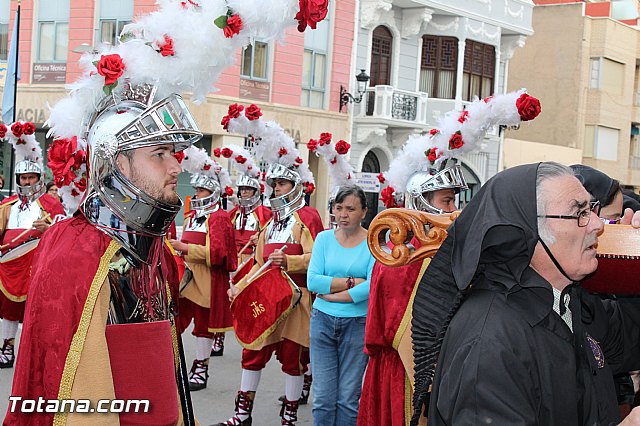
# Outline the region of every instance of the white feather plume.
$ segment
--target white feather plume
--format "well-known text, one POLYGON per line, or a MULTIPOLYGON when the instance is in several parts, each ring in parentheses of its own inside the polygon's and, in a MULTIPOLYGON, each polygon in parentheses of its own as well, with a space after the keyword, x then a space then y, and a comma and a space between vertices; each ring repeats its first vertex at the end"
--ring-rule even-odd
MULTIPOLYGON (((315 154, 323 159, 326 163, 328 167, 328 171, 331 181, 330 193, 332 193, 338 188, 348 183, 354 176, 354 168, 349 162, 346 154, 341 154, 337 152, 335 143, 329 138, 328 142, 321 145, 318 143, 315 147, 315 154)), ((310 143, 317 141, 313 140, 310 143)), ((341 142, 347 142, 343 141, 338 141, 341 142)))
POLYGON ((260 174, 259 166, 255 162, 254 158, 248 150, 238 145, 230 144, 222 147, 231 150, 232 154, 229 160, 233 160, 235 166, 238 171, 243 174, 253 178, 258 178, 260 174), (239 162, 238 159, 239 155, 246 160, 243 162, 239 162))

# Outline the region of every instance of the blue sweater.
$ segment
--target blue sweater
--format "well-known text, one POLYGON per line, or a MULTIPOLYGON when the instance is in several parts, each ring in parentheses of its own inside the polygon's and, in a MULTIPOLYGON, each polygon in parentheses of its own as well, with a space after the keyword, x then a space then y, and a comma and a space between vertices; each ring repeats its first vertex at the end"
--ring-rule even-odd
POLYGON ((350 277, 366 279, 366 281, 357 285, 348 291, 353 301, 348 303, 326 301, 318 297, 314 302, 313 307, 326 314, 338 317, 363 317, 367 315, 371 273, 375 260, 369 250, 366 239, 355 248, 344 248, 336 239, 334 230, 327 230, 318 234, 315 240, 307 275, 308 290, 320 294, 329 294, 333 277, 344 278, 350 277))

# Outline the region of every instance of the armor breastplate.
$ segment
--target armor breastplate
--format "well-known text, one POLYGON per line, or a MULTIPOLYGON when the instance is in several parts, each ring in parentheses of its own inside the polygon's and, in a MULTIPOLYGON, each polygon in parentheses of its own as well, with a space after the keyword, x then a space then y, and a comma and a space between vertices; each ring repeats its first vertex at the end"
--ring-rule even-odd
POLYGON ((236 216, 234 224, 234 229, 238 230, 255 231, 259 231, 259 223, 255 214, 251 213, 246 216, 246 221, 243 227, 243 216, 240 212, 236 216))
POLYGON ((20 200, 11 206, 11 209, 7 229, 27 229, 32 227, 34 221, 38 220, 41 215, 41 210, 40 205, 36 202, 30 202, 26 209, 20 210, 21 202, 20 200))
POLYGON ((292 232, 296 221, 291 215, 285 219, 279 222, 272 221, 268 224, 266 240, 265 241, 266 244, 275 243, 294 243, 298 245, 299 241, 294 241, 292 232))

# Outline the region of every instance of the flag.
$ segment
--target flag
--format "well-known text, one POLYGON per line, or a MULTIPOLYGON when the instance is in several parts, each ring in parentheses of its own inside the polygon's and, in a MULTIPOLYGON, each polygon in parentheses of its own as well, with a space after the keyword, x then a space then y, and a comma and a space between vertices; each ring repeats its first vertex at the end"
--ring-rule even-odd
POLYGON ((15 94, 16 79, 20 80, 20 67, 18 51, 18 39, 19 13, 20 5, 16 13, 9 52, 7 72, 6 74, 2 102, 2 121, 8 124, 14 122, 15 94))

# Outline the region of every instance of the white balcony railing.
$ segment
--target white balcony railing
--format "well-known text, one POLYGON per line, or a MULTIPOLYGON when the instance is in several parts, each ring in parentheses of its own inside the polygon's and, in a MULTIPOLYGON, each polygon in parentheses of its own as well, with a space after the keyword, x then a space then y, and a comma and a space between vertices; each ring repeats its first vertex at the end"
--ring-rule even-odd
POLYGON ((370 117, 391 122, 395 121, 405 124, 411 124, 423 126, 427 124, 427 103, 428 95, 423 92, 413 92, 396 89, 394 87, 385 85, 378 85, 367 89, 356 113, 356 117, 370 117))

